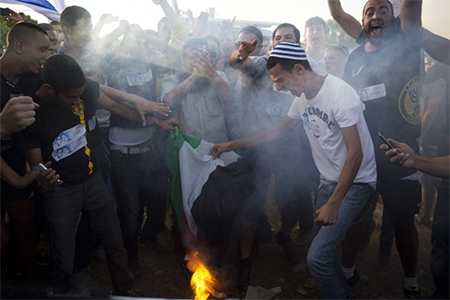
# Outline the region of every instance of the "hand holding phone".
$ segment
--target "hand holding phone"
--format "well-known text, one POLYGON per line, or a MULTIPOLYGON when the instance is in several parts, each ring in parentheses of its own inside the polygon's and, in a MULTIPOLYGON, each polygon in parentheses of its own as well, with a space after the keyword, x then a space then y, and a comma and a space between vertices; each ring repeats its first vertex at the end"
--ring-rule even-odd
POLYGON ((385 136, 379 131, 378 133, 379 137, 383 140, 384 143, 388 145, 389 149, 394 149, 393 145, 389 142, 385 136))
POLYGON ((9 16, 11 15, 9 9, 5 8, 0 8, 0 15, 3 16, 9 16))
POLYGON ((38 164, 38 165, 34 167, 34 171, 38 174, 42 173, 44 171, 48 169, 41 163, 38 164))

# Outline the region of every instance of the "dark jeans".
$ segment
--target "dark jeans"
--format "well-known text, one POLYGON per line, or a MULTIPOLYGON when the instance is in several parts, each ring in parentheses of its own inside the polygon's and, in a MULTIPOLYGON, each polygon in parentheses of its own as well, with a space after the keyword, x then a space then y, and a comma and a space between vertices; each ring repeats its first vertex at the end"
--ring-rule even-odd
POLYGON ((449 200, 449 179, 443 179, 438 189, 435 211, 432 226, 432 233, 431 240, 432 244, 431 259, 431 269, 436 288, 432 298, 449 299, 449 267, 450 261, 449 254, 449 200))
POLYGON ((127 254, 124 247, 119 224, 115 210, 106 187, 101 178, 100 171, 83 183, 65 187, 58 187, 46 192, 45 202, 50 234, 52 266, 51 273, 55 292, 64 292, 71 288, 70 279, 74 263, 75 241, 76 227, 81 211, 87 215, 94 230, 105 250, 109 272, 116 292, 126 291, 134 285, 127 271, 127 254))
MULTIPOLYGON (((92 253, 98 246, 99 242, 92 228, 87 216, 83 213, 80 219, 77 230, 76 239, 76 244, 74 265, 73 272, 76 273, 88 267, 90 263, 92 253)), ((111 163, 107 153, 107 150, 103 144, 91 150, 100 168, 102 179, 106 186, 110 195, 113 206, 114 204, 114 199, 111 180, 111 163)))
MULTIPOLYGON (((125 247, 128 253, 128 264, 138 262, 138 232, 142 224, 139 222, 141 209, 143 201, 147 204, 147 217, 150 223, 146 224, 146 228, 147 238, 155 240, 158 232, 163 224, 165 216, 168 183, 167 178, 161 171, 161 158, 154 155, 153 151, 149 151, 141 154, 124 154, 116 150, 111 150, 112 176, 119 203, 121 208, 120 221, 125 247)), ((164 167, 166 164, 162 161, 164 167)))

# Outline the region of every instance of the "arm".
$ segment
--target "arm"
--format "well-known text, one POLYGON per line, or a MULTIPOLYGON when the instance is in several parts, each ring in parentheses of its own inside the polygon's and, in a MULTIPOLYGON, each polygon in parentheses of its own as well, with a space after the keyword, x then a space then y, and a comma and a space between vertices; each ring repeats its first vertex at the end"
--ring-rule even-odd
POLYGON ((11 98, 6 104, 0 114, 0 127, 1 137, 5 136, 5 135, 20 131, 24 129, 35 122, 35 110, 40 106, 38 104, 33 102, 32 98, 25 96, 21 96, 19 97, 11 98))
POLYGON ((315 212, 316 215, 315 224, 324 225, 332 225, 336 223, 338 215, 338 210, 342 201, 352 184, 359 170, 363 156, 360 139, 356 123, 355 125, 341 129, 344 141, 348 151, 346 159, 340 176, 335 189, 333 193, 325 204, 315 212))
POLYGON ((257 38, 250 43, 243 41, 242 42, 238 49, 234 51, 231 55, 229 59, 229 64, 232 68, 237 69, 244 71, 250 69, 252 65, 249 55, 253 52, 257 45, 257 38))
POLYGON ((401 22, 401 27, 403 32, 410 35, 417 36, 422 33, 422 24, 421 20, 422 6, 422 0, 403 0, 401 6, 400 16, 401 22))
POLYGON ((18 13, 9 8, 7 8, 10 14, 9 16, 3 16, 6 18, 11 20, 15 22, 19 22, 24 20, 23 19, 22 16, 18 13))
POLYGON ((98 105, 110 111, 110 112, 122 117, 133 121, 140 122, 142 121, 141 117, 135 109, 128 104, 128 106, 126 103, 118 102, 113 100, 104 93, 101 90, 97 101, 98 105))
POLYGON ((379 149, 386 150, 386 156, 390 157, 391 162, 400 166, 406 169, 413 168, 433 176, 444 178, 450 178, 450 156, 436 157, 426 157, 415 154, 412 148, 408 145, 404 143, 399 142, 392 139, 387 139, 395 148, 390 150, 386 144, 382 144, 379 149))
POLYGON ((447 65, 450 65, 450 40, 446 38, 437 35, 431 32, 424 28, 422 39, 422 48, 433 58, 438 61, 447 65))
MULTIPOLYGON (((34 178, 39 185, 46 190, 50 190, 54 188, 63 184, 63 181, 59 179, 60 175, 56 173, 57 172, 50 167, 52 162, 48 162, 44 164, 48 169, 39 174, 34 173, 35 177, 34 178)), ((24 155, 27 161, 32 168, 39 164, 43 162, 41 150, 40 148, 35 148, 31 149, 27 149, 23 150, 24 155)))
POLYGON ((348 35, 356 39, 358 38, 360 34, 362 29, 362 25, 352 16, 344 11, 339 0, 328 0, 328 4, 330 12, 333 18, 348 35))
POLYGON ((134 105, 145 127, 145 123, 146 125, 145 115, 149 113, 157 113, 163 116, 167 116, 171 112, 170 108, 165 106, 161 103, 152 102, 133 94, 128 93, 100 84, 100 90, 104 93, 109 97, 115 101, 124 102, 130 103, 130 104, 134 105))
POLYGON ((164 95, 163 100, 163 101, 166 105, 170 107, 174 107, 178 105, 187 95, 190 91, 192 86, 196 82, 199 77, 198 70, 194 69, 193 73, 185 80, 172 89, 171 91, 164 95))
POLYGON ((252 136, 228 142, 216 144, 210 149, 209 154, 215 158, 218 158, 223 152, 227 152, 231 151, 235 149, 241 149, 258 147, 267 144, 271 143, 276 141, 283 136, 300 123, 300 120, 295 119, 285 116, 277 125, 277 126, 273 128, 252 136))
POLYGON ((18 175, 16 171, 15 171, 5 162, 3 158, 1 158, 1 169, 0 167, 1 174, 1 178, 12 186, 18 189, 22 189, 26 187, 32 183, 34 179, 35 172, 31 170, 30 171, 28 165, 27 167, 27 171, 25 175, 23 176, 18 175))

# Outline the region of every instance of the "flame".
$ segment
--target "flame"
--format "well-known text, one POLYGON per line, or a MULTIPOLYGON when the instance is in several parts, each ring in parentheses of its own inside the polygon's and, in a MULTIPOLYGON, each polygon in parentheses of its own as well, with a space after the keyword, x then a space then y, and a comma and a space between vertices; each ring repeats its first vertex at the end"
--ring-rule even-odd
POLYGON ((214 286, 216 281, 212 274, 208 270, 204 264, 202 263, 198 257, 198 252, 195 252, 192 256, 188 263, 188 267, 193 273, 191 280, 191 286, 195 293, 195 300, 206 300, 213 291, 214 293, 214 286))

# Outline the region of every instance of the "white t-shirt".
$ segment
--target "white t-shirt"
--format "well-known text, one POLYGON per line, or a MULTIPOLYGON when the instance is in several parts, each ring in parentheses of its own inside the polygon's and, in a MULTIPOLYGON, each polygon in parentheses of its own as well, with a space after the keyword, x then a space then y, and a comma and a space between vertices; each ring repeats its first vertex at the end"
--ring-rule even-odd
POLYGON ((295 99, 287 115, 293 119, 302 119, 304 128, 310 142, 315 163, 321 175, 321 184, 329 184, 338 182, 348 152, 343 139, 341 128, 349 127, 356 124, 359 133, 363 153, 363 157, 360 168, 354 180, 354 183, 368 183, 375 188, 376 180, 376 166, 374 154, 374 148, 363 114, 365 107, 355 90, 349 85, 333 75, 327 75, 323 85, 319 92, 314 98, 307 100, 304 94, 295 99))

